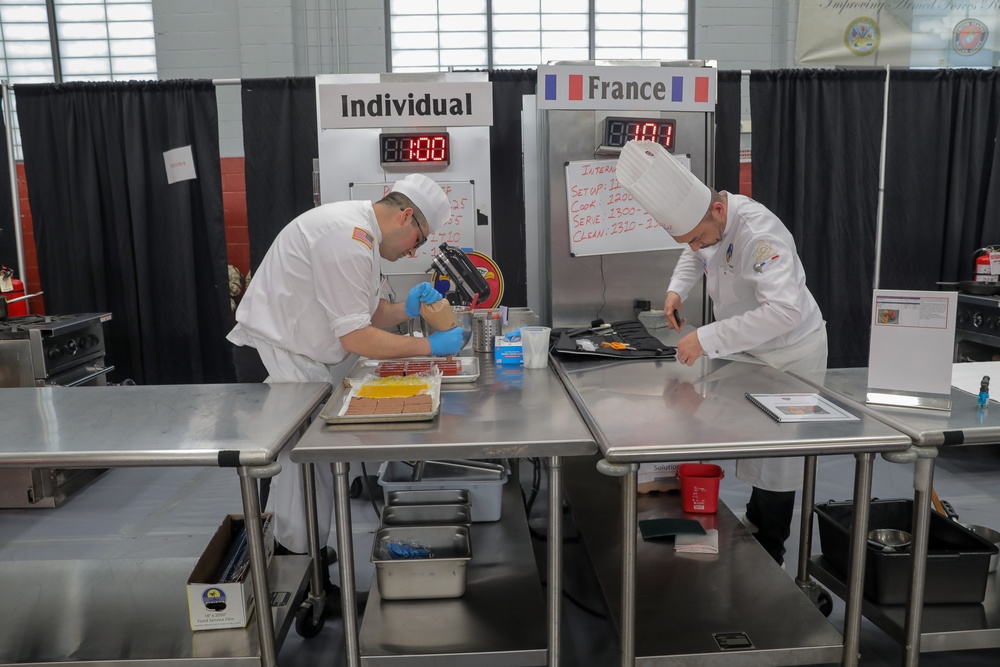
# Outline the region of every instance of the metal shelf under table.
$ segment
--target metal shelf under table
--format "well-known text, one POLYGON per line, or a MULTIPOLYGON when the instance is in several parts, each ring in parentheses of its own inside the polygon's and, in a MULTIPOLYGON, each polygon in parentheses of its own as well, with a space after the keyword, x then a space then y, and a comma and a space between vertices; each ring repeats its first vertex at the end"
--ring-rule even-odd
MULTIPOLYGON (((696 519, 706 528, 717 528, 719 535, 719 554, 675 554, 672 540, 637 541, 636 555, 635 664, 647 667, 659 665, 708 667, 823 664, 840 662, 843 648, 840 633, 768 555, 727 507, 720 503, 717 514, 686 514, 681 510, 679 493, 645 495, 638 498, 638 520, 666 517, 696 519), (742 633, 754 646, 745 650, 723 649, 717 638, 742 633)), ((619 480, 597 472, 596 459, 574 458, 565 463, 566 487, 576 521, 617 629, 621 630, 621 581, 620 540, 622 521, 619 480)))
MULTIPOLYGON (((251 580, 259 596, 270 598, 260 519, 257 479, 277 474, 277 454, 297 440, 332 389, 328 383, 279 383, 271 384, 216 384, 78 387, 71 390, 61 387, 0 388, 0 419, 5 427, 0 443, 0 468, 39 467, 81 468, 102 467, 233 467, 239 478, 247 533, 251 580)), ((277 664, 276 632, 270 615, 259 615, 254 623, 259 656, 254 664, 271 667, 277 664)), ((79 620, 68 619, 64 625, 71 630, 93 620, 101 622, 118 615, 100 615, 100 605, 79 620)), ((59 606, 66 591, 56 590, 44 601, 51 607, 59 606)), ((114 659, 130 652, 136 637, 124 639, 114 659)), ((77 662, 83 655, 74 644, 71 651, 55 657, 77 662)), ((84 573, 101 578, 110 566, 94 565, 84 573)), ((43 628, 49 608, 34 608, 40 616, 32 621, 43 628)), ((163 588, 143 589, 155 597, 163 588)), ((83 590, 93 589, 92 583, 83 582, 83 590)), ((167 664, 179 660, 162 656, 167 664)), ((18 651, 12 659, 25 660, 18 651)), ((121 584, 115 577, 106 581, 121 584)))
MULTIPOLYGON (((198 558, 153 559, 48 560, 0 562, 0 619, 0 666, 6 667, 22 663, 61 664, 76 667, 106 667, 117 664, 139 667, 182 665, 186 667, 259 667, 261 663, 256 610, 245 628, 191 631, 185 583, 198 558)), ((272 613, 277 645, 281 645, 295 617, 295 612, 307 589, 308 556, 274 556, 267 573, 272 597, 272 613)))
POLYGON ((874 615, 870 619, 900 641, 904 651, 902 663, 905 667, 918 667, 920 653, 933 650, 987 648, 1000 646, 1000 622, 996 618, 996 605, 984 604, 990 619, 984 624, 977 615, 968 626, 958 622, 925 624, 921 617, 938 606, 923 604, 935 461, 940 447, 990 445, 1000 441, 1000 413, 978 408, 975 396, 951 386, 951 409, 947 411, 896 407, 867 404, 868 368, 846 368, 794 374, 799 378, 822 391, 835 396, 858 411, 876 418, 909 437, 912 445, 908 451, 895 454, 883 454, 883 458, 898 463, 913 464, 913 510, 911 551, 913 555, 907 605, 891 612, 865 605, 874 615), (902 616, 904 631, 901 635, 892 629, 902 616), (931 649, 924 646, 924 637, 933 643, 931 649), (945 632, 953 635, 945 638, 945 632))
POLYGON ((520 667, 545 665, 547 657, 545 597, 540 582, 519 488, 515 482, 508 482, 503 489, 500 521, 473 523, 470 528, 472 558, 468 565, 466 593, 461 598, 432 600, 381 600, 377 584, 373 581, 360 632, 361 663, 367 667, 383 667, 400 664, 451 667, 472 664, 491 667, 520 667))

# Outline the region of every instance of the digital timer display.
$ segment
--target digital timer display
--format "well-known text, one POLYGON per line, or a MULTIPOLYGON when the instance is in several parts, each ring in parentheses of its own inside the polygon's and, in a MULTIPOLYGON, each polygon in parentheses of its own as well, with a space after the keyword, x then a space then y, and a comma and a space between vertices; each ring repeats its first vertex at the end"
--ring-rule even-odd
POLYGON ((670 153, 674 152, 674 145, 676 120, 670 119, 665 119, 610 117, 605 119, 604 145, 611 147, 623 147, 626 142, 632 140, 646 140, 658 143, 665 147, 670 153))
POLYGON ((380 163, 385 164, 396 164, 417 165, 421 163, 447 166, 450 162, 450 144, 448 132, 419 134, 407 133, 380 133, 380 163))

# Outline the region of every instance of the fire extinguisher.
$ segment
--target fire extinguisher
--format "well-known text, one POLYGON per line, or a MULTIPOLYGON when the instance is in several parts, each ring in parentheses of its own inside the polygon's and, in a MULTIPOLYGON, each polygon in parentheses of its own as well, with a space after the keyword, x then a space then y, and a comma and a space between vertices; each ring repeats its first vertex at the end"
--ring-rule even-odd
MULTIPOLYGON (((0 295, 9 301, 25 295, 25 291, 23 281, 13 278, 13 270, 4 266, 0 268, 0 295)), ((27 301, 20 301, 8 305, 7 312, 9 317, 28 316, 27 301)))
POLYGON ((989 246, 979 249, 974 253, 975 271, 975 282, 988 283, 996 283, 1000 278, 998 275, 993 275, 991 267, 991 261, 990 254, 998 251, 998 246, 989 246))

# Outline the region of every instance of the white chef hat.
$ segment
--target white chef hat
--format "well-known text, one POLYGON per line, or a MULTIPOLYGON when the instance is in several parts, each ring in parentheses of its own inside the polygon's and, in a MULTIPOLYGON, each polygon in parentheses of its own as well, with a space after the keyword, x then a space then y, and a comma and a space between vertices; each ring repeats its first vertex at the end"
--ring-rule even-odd
POLYGON ((421 174, 410 174, 394 183, 392 191, 401 193, 410 199, 427 221, 430 233, 434 232, 450 219, 451 211, 451 205, 447 196, 439 185, 433 179, 421 174))
POLYGON ((673 236, 683 236, 692 231, 705 215, 711 202, 711 190, 675 158, 660 144, 649 141, 628 141, 622 149, 617 165, 617 178, 628 193, 662 226, 673 236))

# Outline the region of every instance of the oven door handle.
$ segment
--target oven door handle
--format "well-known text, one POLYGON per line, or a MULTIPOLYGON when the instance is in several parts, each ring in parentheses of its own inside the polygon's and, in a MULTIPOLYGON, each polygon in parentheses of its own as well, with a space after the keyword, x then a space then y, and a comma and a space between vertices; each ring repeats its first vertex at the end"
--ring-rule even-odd
POLYGON ((115 370, 115 366, 111 365, 112 366, 97 367, 90 373, 79 378, 75 378, 71 381, 64 384, 59 382, 59 386, 70 387, 79 386, 87 382, 115 370))

